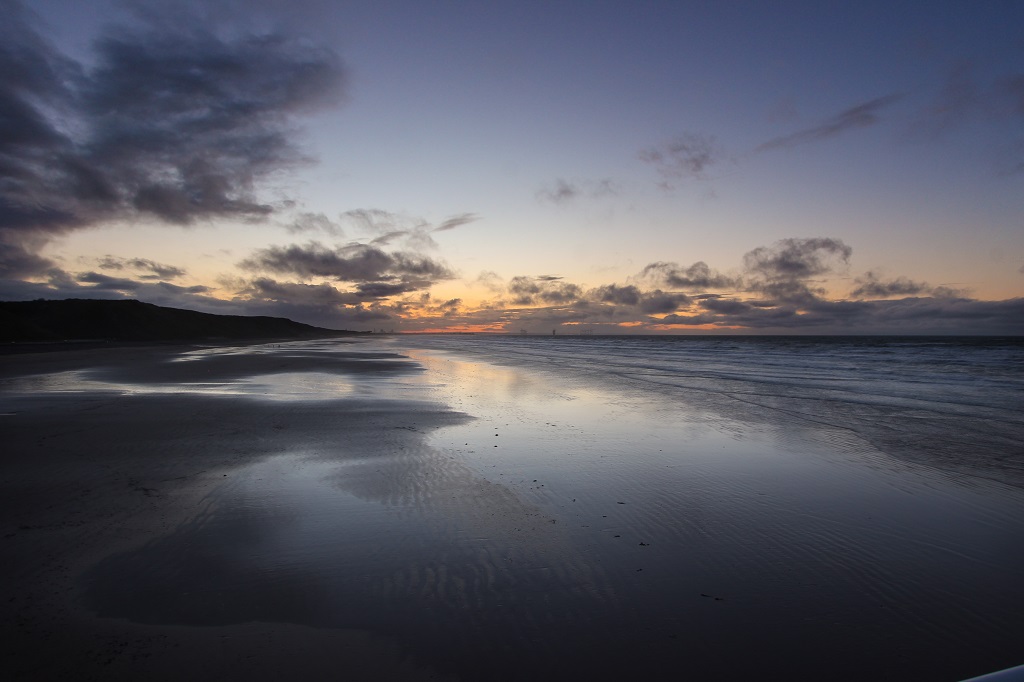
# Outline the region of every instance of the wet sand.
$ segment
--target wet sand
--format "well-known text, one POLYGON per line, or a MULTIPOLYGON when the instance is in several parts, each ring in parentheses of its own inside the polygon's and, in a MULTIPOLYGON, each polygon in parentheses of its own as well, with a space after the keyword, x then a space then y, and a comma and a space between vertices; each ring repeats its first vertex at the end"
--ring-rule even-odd
MULTIPOLYGON (((213 628, 200 628, 191 618, 138 620, 101 617, 87 600, 81 577, 105 559, 132 551, 186 528, 210 508, 211 495, 228 484, 238 470, 283 453, 299 451, 339 458, 365 458, 419 446, 424 431, 465 418, 440 406, 410 401, 348 396, 342 405, 334 401, 269 400, 273 386, 247 386, 244 393, 232 391, 232 383, 253 376, 279 377, 309 371, 314 363, 322 383, 334 376, 346 387, 418 369, 392 354, 287 351, 288 343, 261 348, 131 347, 1 357, 0 409, 4 448, 0 502, 5 560, 0 574, 5 669, 19 679, 279 679, 290 676, 314 679, 345 672, 357 676, 438 679, 385 637, 357 629, 316 629, 293 622, 225 617, 213 628)), ((182 599, 179 583, 165 593, 170 600, 182 599)), ((135 575, 128 579, 143 583, 149 577, 135 575)), ((204 593, 204 603, 217 597, 204 593)))
POLYGON ((982 480, 965 482, 892 460, 838 429, 768 428, 594 384, 375 342, 327 341, 235 348, 144 348, 77 351, 0 357, 0 418, 5 442, 0 502, 5 560, 0 577, 6 667, 20 679, 281 679, 561 679, 567 676, 726 679, 772 672, 797 679, 956 679, 1015 664, 1024 627, 1024 499, 1020 490, 982 480))

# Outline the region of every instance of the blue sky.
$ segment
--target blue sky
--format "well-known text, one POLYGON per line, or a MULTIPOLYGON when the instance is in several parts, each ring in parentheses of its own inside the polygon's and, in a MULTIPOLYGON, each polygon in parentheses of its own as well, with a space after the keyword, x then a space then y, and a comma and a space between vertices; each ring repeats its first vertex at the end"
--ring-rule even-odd
POLYGON ((603 332, 1022 333, 1024 274, 1024 5, 1012 2, 959 3, 291 2, 132 3, 4 0, 5 14, 19 18, 8 29, 2 105, 34 116, 10 116, 1 158, 14 159, 0 188, 0 293, 4 298, 127 297, 215 312, 275 314, 331 327, 404 329, 590 329, 603 332), (85 176, 109 189, 80 201, 85 176), (29 139, 31 125, 55 134, 29 139))

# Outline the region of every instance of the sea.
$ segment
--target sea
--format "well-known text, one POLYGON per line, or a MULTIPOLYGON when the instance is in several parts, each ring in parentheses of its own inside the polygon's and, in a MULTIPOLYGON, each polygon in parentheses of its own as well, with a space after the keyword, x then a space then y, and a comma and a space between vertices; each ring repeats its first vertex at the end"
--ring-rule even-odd
POLYGON ((789 425, 805 423, 845 429, 895 457, 1024 488, 1024 337, 820 336, 716 336, 644 335, 630 336, 473 334, 419 336, 412 345, 467 354, 501 364, 581 376, 671 401, 701 405, 748 420, 789 425))

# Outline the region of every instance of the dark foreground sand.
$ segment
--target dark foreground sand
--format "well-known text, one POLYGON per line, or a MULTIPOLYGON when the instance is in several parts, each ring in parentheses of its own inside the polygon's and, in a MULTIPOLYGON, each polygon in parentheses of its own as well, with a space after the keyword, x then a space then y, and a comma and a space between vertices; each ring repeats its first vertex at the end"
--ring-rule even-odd
POLYGON ((218 356, 214 361, 170 364, 163 361, 188 348, 137 347, 0 356, 0 371, 7 382, 0 409, 3 444, 0 514, 4 560, 0 569, 3 669, 17 679, 320 679, 338 676, 350 678, 441 679, 411 661, 387 638, 351 629, 319 629, 287 623, 249 623, 199 627, 138 623, 119 618, 100 618, 83 603, 80 576, 104 557, 139 546, 175 528, 197 512, 207 492, 223 483, 238 466, 308 445, 332 450, 333 454, 389 452, 422 438, 421 431, 459 420, 461 416, 412 402, 348 400, 343 409, 332 403, 277 403, 183 393, 133 395, 49 386, 37 393, 30 378, 14 386, 13 378, 84 369, 105 380, 124 381, 136 386, 171 381, 225 381, 264 372, 301 372, 311 367, 363 379, 411 371, 409 365, 387 355, 326 358, 252 354, 218 356))
POLYGON ((3 670, 16 679, 568 679, 748 679, 761 675, 800 679, 958 679, 1018 663, 1024 627, 1024 497, 1018 489, 901 463, 841 428, 752 423, 555 373, 548 376, 410 348, 414 362, 379 342, 325 342, 205 349, 163 347, 84 350, 0 356, 0 527, 3 670))

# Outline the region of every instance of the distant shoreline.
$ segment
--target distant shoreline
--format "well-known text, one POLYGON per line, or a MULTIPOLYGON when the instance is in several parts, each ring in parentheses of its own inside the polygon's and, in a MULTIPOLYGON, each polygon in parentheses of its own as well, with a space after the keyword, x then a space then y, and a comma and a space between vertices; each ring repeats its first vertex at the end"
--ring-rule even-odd
POLYGON ((178 339, 137 341, 112 339, 108 340, 100 339, 67 340, 57 341, 33 341, 0 343, 0 356, 39 353, 55 353, 73 351, 86 351, 110 349, 141 348, 209 347, 262 345, 262 344, 369 336, 367 332, 339 332, 341 333, 322 336, 282 337, 235 339, 216 337, 187 340, 178 339))

